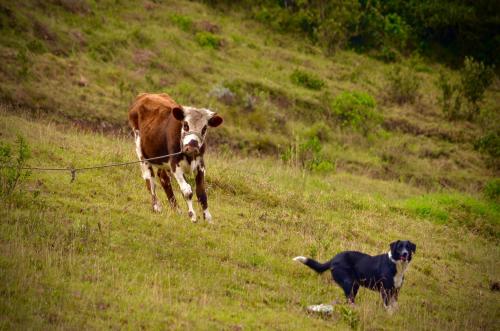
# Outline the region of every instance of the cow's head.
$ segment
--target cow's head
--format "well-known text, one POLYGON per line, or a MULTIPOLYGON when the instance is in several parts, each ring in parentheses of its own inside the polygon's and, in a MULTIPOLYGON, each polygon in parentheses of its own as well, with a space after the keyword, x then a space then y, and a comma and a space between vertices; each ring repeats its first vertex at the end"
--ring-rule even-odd
POLYGON ((181 108, 173 108, 173 114, 176 119, 182 122, 181 137, 181 148, 183 153, 190 155, 195 155, 199 154, 200 149, 204 143, 207 132, 208 126, 215 127, 219 126, 223 121, 222 117, 221 117, 211 110, 203 108, 183 107, 181 108))

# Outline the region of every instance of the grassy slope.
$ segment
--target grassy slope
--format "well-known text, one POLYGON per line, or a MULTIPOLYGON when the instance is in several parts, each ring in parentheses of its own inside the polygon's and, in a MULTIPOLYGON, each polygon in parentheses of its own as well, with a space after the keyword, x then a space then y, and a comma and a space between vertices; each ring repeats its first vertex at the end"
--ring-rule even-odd
MULTIPOLYGON (((300 39, 275 34, 236 13, 220 13, 195 2, 167 1, 157 4, 146 1, 92 2, 82 8, 70 1, 51 2, 29 1, 18 4, 0 0, 3 31, 0 35, 0 93, 3 100, 20 104, 22 108, 1 110, 0 139, 12 142, 17 133, 27 136, 34 155, 33 164, 80 166, 135 158, 130 139, 83 133, 67 127, 69 123, 102 127, 124 127, 126 110, 135 93, 142 91, 167 91, 183 104, 207 105, 219 111, 226 119, 224 127, 210 132, 220 149, 208 155, 210 204, 217 225, 189 224, 185 216, 166 210, 160 215, 151 214, 145 189, 136 167, 81 174, 73 185, 67 175, 35 173, 22 190, 29 191, 0 202, 1 288, 0 312, 2 326, 10 328, 83 328, 124 327, 231 328, 240 325, 246 328, 302 329, 329 326, 349 328, 339 312, 332 321, 305 315, 303 306, 342 298, 339 288, 330 285, 328 276, 319 277, 289 259, 300 253, 324 259, 343 249, 355 249, 375 253, 384 252, 392 239, 409 238, 418 244, 418 252, 402 293, 400 313, 389 318, 380 306, 376 293, 362 291, 356 313, 366 329, 393 328, 493 329, 499 321, 498 296, 487 289, 491 281, 499 281, 498 205, 481 199, 477 191, 494 175, 471 145, 480 132, 478 125, 446 121, 439 111, 435 83, 438 66, 417 60, 403 64, 420 67, 422 99, 415 105, 397 106, 386 100, 386 74, 391 66, 347 51, 328 58, 300 39), (381 130, 366 137, 338 129, 324 105, 328 98, 349 90, 367 91, 376 97, 388 131, 381 130), (336 163, 336 172, 314 174, 280 164, 275 157, 243 157, 256 153, 282 153, 291 139, 305 139, 315 124, 324 122, 322 142, 324 157, 336 163), (231 86, 237 93, 256 97, 254 111, 244 111, 242 99, 228 106, 207 94, 220 84, 231 86), (225 45, 219 50, 199 46, 195 39, 201 22, 217 23, 225 45), (292 85, 289 75, 297 68, 315 73, 327 83, 320 93, 292 85), (14 113, 30 109, 42 123, 28 122, 14 113), (192 22, 192 28, 185 28, 182 18, 192 22), (462 191, 441 190, 451 186, 462 191), (228 153, 237 148, 239 157, 228 153)), ((498 103, 498 87, 489 92, 484 108, 493 109, 498 103)))
MULTIPOLYGON (((301 170, 284 166, 271 159, 240 158, 213 152, 208 155, 208 189, 215 225, 191 224, 185 214, 177 214, 168 208, 160 215, 149 211, 149 199, 136 166, 83 173, 70 185, 68 174, 37 173, 13 196, 1 202, 0 215, 1 314, 0 328, 71 329, 120 327, 136 328, 229 329, 239 326, 249 329, 308 329, 331 326, 344 329, 349 326, 340 313, 327 320, 305 314, 305 305, 343 299, 340 289, 330 284, 329 276, 318 276, 301 265, 292 262, 291 257, 300 254, 311 255, 323 260, 344 249, 357 249, 375 254, 386 251, 388 242, 398 238, 411 238, 418 246, 414 262, 408 273, 401 297, 399 313, 391 317, 385 313, 375 293, 363 290, 355 311, 365 329, 493 329, 500 321, 498 295, 488 289, 489 283, 498 279, 499 244, 488 235, 457 225, 461 221, 483 219, 498 232, 499 206, 485 203, 470 197, 462 215, 450 212, 448 224, 441 224, 431 215, 416 215, 415 207, 421 199, 434 201, 431 211, 447 207, 415 187, 343 174, 324 176, 304 174, 301 170)), ((78 166, 134 159, 131 139, 121 139, 63 129, 55 125, 31 122, 2 112, 0 132, 5 141, 13 141, 17 132, 26 135, 34 154, 34 163, 45 165, 71 164, 78 166)), ((454 203, 453 208, 461 208, 460 203, 454 203)))
MULTIPOLYGON (((61 123, 72 122, 99 128, 121 128, 125 126, 124 110, 139 91, 166 91, 181 103, 208 106, 220 112, 226 119, 226 125, 213 135, 218 144, 245 153, 281 154, 288 148, 291 140, 302 142, 314 135, 309 128, 319 124, 323 157, 335 165, 338 170, 367 175, 376 178, 401 180, 434 190, 445 186, 476 193, 493 174, 471 144, 482 134, 479 126, 462 122, 451 123, 441 114, 438 102, 437 71, 446 69, 417 58, 402 63, 418 69, 421 97, 416 104, 401 106, 391 103, 387 96, 387 73, 392 66, 348 51, 338 52, 334 57, 327 57, 307 42, 293 36, 279 35, 237 13, 221 13, 196 2, 178 1, 151 2, 147 1, 43 2, 33 0, 20 3, 4 2, 0 12, 4 28, 0 36, 1 72, 5 78, 0 82, 0 98, 21 105, 61 123), (365 91, 376 97, 379 112, 384 116, 386 129, 370 133, 367 138, 352 132, 340 130, 329 112, 328 101, 343 91, 365 91), (321 92, 293 85, 289 76, 297 69, 313 73, 326 82, 321 92), (215 37, 223 40, 221 48, 202 47, 197 41, 200 34, 215 25, 219 30, 215 37), (214 97, 212 92, 222 85, 230 87, 239 97, 229 106, 214 97), (254 109, 250 111, 243 109, 248 96, 254 97, 254 109)), ((498 108, 499 93, 496 87, 490 91, 484 107, 490 110, 498 108)))

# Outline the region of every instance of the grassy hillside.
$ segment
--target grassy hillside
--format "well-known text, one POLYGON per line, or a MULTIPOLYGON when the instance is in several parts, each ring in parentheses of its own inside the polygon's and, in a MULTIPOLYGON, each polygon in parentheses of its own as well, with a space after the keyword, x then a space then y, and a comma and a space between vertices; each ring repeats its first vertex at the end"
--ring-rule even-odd
POLYGON ((441 110, 438 74, 442 70, 457 82, 458 73, 415 56, 391 65, 347 50, 329 56, 297 36, 276 34, 238 11, 221 12, 193 1, 0 1, 0 146, 15 145, 17 134, 25 137, 32 154, 30 166, 84 166, 136 159, 125 115, 132 98, 141 91, 167 92, 182 104, 209 107, 224 116, 224 125, 209 132, 207 163, 208 196, 215 224, 191 224, 185 214, 170 210, 162 191, 163 214, 153 214, 149 209, 149 199, 137 166, 80 173, 72 184, 68 173, 32 172, 11 195, 0 195, 0 329, 268 329, 299 330, 320 328, 493 330, 500 321, 498 293, 489 288, 500 280, 499 254, 500 208, 498 202, 498 153, 480 154, 476 149, 478 139, 498 130, 500 91, 498 78, 488 91, 477 121, 448 120, 441 110), (361 290, 356 308, 339 305, 333 317, 323 318, 305 313, 306 305, 343 301, 340 289, 332 284, 328 275, 319 276, 290 259, 299 254, 324 260, 343 250, 353 249, 375 254, 386 252, 390 241, 407 238, 417 243, 417 253, 405 280, 398 313, 391 316, 383 310, 377 293, 361 290), (398 102, 393 77, 398 67, 418 86, 413 101, 398 102), (354 115, 343 110, 348 102, 358 102, 360 112, 354 115), (493 200, 483 194, 488 186, 493 200))
MULTIPOLYGON (((1 284, 0 323, 2 329, 100 329, 104 328, 189 329, 309 329, 332 326, 342 330, 357 325, 364 329, 494 329, 500 319, 498 294, 488 288, 499 276, 498 257, 500 253, 498 242, 500 211, 497 204, 456 193, 428 194, 413 186, 345 174, 327 175, 309 174, 267 158, 244 158, 213 152, 208 155, 208 194, 216 225, 190 223, 184 210, 180 215, 168 208, 161 214, 152 214, 143 181, 136 166, 80 173, 71 185, 67 173, 35 173, 14 195, 1 200, 0 217, 1 284), (389 241, 409 238, 418 244, 417 253, 407 275, 398 313, 390 317, 384 310, 376 293, 362 290, 355 308, 346 307, 327 319, 308 315, 304 309, 306 305, 343 300, 341 290, 332 284, 328 275, 320 277, 290 259, 303 253, 324 260, 341 250, 356 249, 375 254, 387 251, 389 241)), ((1 136, 12 143, 18 133, 23 133, 33 150, 33 163, 48 166, 67 164, 82 166, 134 159, 132 140, 62 129, 54 124, 39 124, 2 112, 1 136)), ((160 197, 166 207, 166 196, 161 192, 160 197)))
POLYGON ((32 1, 19 3, 1 2, 0 58, 3 64, 1 68, 0 97, 7 103, 21 106, 17 111, 28 109, 34 114, 57 121, 106 131, 126 128, 125 112, 136 93, 147 91, 166 91, 180 103, 208 106, 222 114, 226 120, 225 126, 212 135, 212 143, 245 154, 269 154, 286 159, 290 150, 302 150, 296 163, 323 163, 320 169, 346 171, 381 179, 401 180, 433 190, 448 186, 476 193, 494 173, 485 163, 487 158, 474 151, 473 144, 489 130, 498 130, 499 80, 489 91, 482 107, 489 116, 481 119, 483 124, 446 120, 439 103, 438 71, 448 72, 455 80, 457 74, 415 56, 397 65, 388 64, 348 51, 340 51, 328 57, 308 42, 292 35, 281 35, 271 32, 266 26, 244 18, 244 13, 232 12, 222 13, 196 2, 180 1, 32 1), (377 121, 362 133, 358 128, 349 126, 354 120, 364 124, 365 118, 344 121, 332 106, 342 92, 363 92, 373 99, 377 121), (411 69, 408 79, 419 84, 413 103, 397 104, 391 88, 391 73, 396 65, 411 69))

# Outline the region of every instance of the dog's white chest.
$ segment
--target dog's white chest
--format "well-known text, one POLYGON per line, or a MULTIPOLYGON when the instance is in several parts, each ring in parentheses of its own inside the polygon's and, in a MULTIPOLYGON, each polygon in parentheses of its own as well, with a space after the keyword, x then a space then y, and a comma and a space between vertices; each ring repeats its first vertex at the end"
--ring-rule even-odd
POLYGON ((402 286, 404 273, 408 266, 408 262, 404 262, 398 261, 396 264, 396 273, 394 277, 393 278, 394 286, 395 288, 399 288, 402 286))

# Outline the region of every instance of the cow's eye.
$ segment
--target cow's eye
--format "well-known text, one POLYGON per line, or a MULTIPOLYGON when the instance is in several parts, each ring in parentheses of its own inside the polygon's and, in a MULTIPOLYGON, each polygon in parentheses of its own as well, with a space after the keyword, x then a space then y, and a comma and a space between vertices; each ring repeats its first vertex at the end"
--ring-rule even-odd
POLYGON ((185 132, 189 131, 189 126, 187 122, 184 122, 183 127, 184 131, 187 131, 185 132))
POLYGON ((206 133, 207 127, 206 125, 205 125, 202 130, 202 135, 204 135, 206 133))

